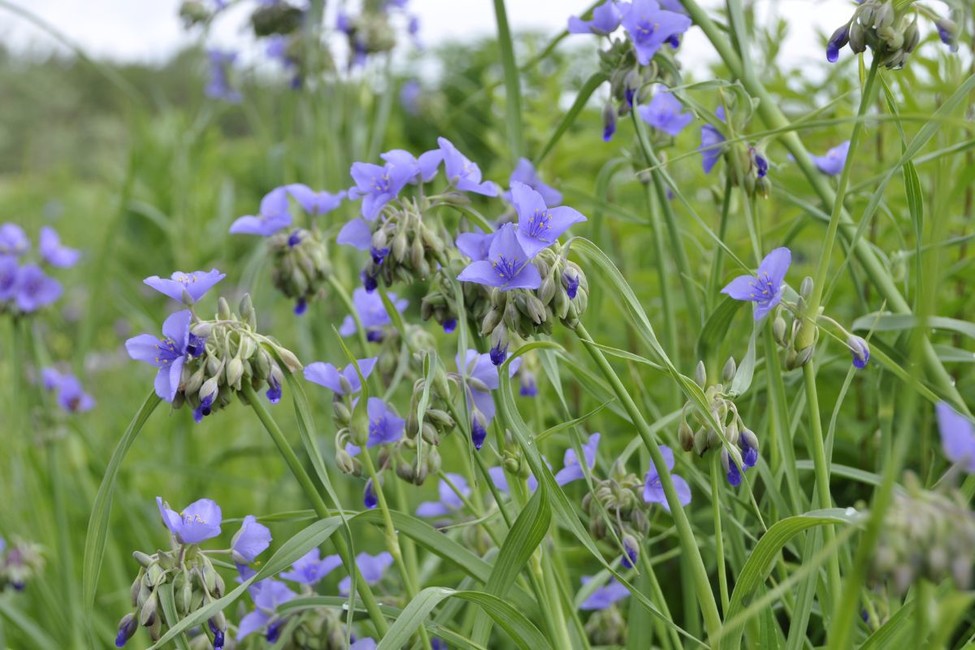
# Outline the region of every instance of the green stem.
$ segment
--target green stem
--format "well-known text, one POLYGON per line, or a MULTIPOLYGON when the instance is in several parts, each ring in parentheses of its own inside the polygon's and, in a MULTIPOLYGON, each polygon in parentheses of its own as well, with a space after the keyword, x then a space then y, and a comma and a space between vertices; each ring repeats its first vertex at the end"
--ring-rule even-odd
MULTIPOLYGON (((252 408, 284 459, 290 471, 298 482, 319 518, 327 518, 332 515, 317 489, 275 420, 249 383, 244 382, 241 391, 248 404, 252 408)), ((372 592, 371 588, 360 575, 344 537, 337 535, 332 539, 336 550, 356 583, 356 588, 375 627, 380 636, 385 635, 388 625, 372 592)))
MULTIPOLYGON (((698 543, 676 492, 669 472, 661 472, 660 479, 688 565, 690 569, 707 630, 709 635, 716 635, 721 627, 721 619, 698 543)), ((666 467, 664 459, 659 447, 659 443, 639 409, 600 349, 595 344, 585 327, 580 322, 575 329, 576 334, 624 407, 647 448, 655 467, 666 467)))
MULTIPOLYGON (((803 367, 804 382, 809 412, 810 425, 807 429, 809 450, 814 464, 818 502, 820 508, 828 508, 832 506, 832 501, 829 482, 829 460, 826 456, 816 383, 815 361, 811 359, 803 367)), ((822 605, 825 612, 827 605, 839 602, 841 593, 841 583, 838 554, 834 553, 830 558, 828 568, 828 587, 832 603, 822 605)), ((835 529, 831 524, 823 527, 824 543, 829 546, 835 538, 835 529)))
POLYGON ((711 473, 711 497, 715 539, 715 550, 717 561, 717 570, 722 611, 726 615, 729 605, 729 596, 725 562, 723 537, 721 519, 721 505, 720 501, 721 487, 721 480, 723 472, 720 462, 720 455, 712 452, 711 473))
MULTIPOLYGON (((669 356, 674 360, 675 365, 679 365, 679 340, 678 336, 679 332, 671 300, 672 292, 668 290, 667 284, 668 274, 666 266, 666 251, 659 216, 654 206, 651 191, 647 187, 647 203, 658 271, 659 293, 664 320, 669 356)), ((676 391, 672 391, 675 403, 679 397, 679 386, 676 391)))
POLYGON ((524 155, 524 148, 521 115, 521 100, 519 71, 516 65, 512 37, 507 18, 504 0, 494 0, 493 4, 496 18, 501 61, 504 73, 506 116, 506 123, 510 152, 513 161, 524 155))
MULTIPOLYGON (((714 250, 707 294, 708 300, 714 301, 719 294, 719 287, 723 273, 723 257, 724 251, 721 245, 716 244, 714 250)), ((728 225, 732 191, 731 177, 727 175, 724 191, 719 226, 718 238, 719 242, 724 242, 728 225)), ((709 312, 714 305, 709 303, 707 307, 709 312)))

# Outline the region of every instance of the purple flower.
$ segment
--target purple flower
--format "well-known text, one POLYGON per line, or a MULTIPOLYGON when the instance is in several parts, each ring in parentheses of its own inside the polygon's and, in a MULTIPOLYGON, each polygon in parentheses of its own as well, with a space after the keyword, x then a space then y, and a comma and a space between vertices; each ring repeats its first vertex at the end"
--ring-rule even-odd
POLYGON ((939 38, 943 44, 948 45, 951 52, 957 52, 959 48, 957 41, 957 33, 958 29, 954 22, 944 18, 940 18, 934 22, 939 38))
POLYGON ((417 515, 423 517, 435 517, 447 515, 454 511, 460 510, 463 506, 461 496, 466 497, 470 495, 471 491, 467 482, 463 476, 452 473, 445 473, 450 482, 441 478, 438 485, 439 495, 439 501, 422 502, 416 511, 417 515), (454 487, 459 493, 455 492, 454 487))
POLYGON ((256 609, 242 618, 238 627, 237 640, 240 641, 250 634, 267 627, 268 629, 267 636, 271 638, 273 629, 276 637, 276 608, 281 605, 299 596, 289 589, 283 582, 272 579, 267 579, 259 582, 251 588, 251 593, 256 609))
POLYGON ((210 79, 205 91, 206 96, 212 98, 234 103, 241 102, 241 94, 229 84, 229 72, 237 56, 235 52, 215 49, 208 49, 207 53, 210 64, 210 79))
POLYGON ((823 173, 832 176, 840 174, 845 165, 849 150, 850 145, 850 141, 846 141, 831 149, 823 156, 810 156, 816 167, 823 173))
MULTIPOLYGON (((660 479, 660 474, 651 460, 650 466, 645 478, 644 493, 643 498, 646 503, 660 503, 666 511, 671 512, 660 479)), ((682 477, 671 474, 671 479, 680 504, 685 507, 691 500, 691 493, 689 485, 682 477)), ((666 472, 670 473, 674 466, 675 462, 673 451, 668 446, 660 445, 659 449, 664 459, 666 472)))
POLYGON ((621 23, 633 42, 638 62, 642 65, 648 65, 656 52, 665 42, 673 42, 678 35, 686 31, 692 24, 690 18, 681 14, 661 9, 656 0, 634 0, 621 18, 621 23))
POLYGON ((131 358, 152 364, 159 369, 154 383, 156 394, 167 402, 172 402, 180 385, 184 362, 189 355, 188 350, 191 346, 191 336, 193 340, 192 349, 202 349, 201 339, 190 333, 191 311, 183 310, 170 315, 161 327, 165 338, 159 339, 147 333, 128 339, 125 344, 126 349, 131 358))
POLYGON ((449 183, 458 190, 477 193, 489 197, 498 196, 498 190, 495 184, 488 181, 481 182, 482 175, 478 166, 460 153, 454 145, 447 138, 439 137, 438 143, 442 152, 446 175, 449 183))
POLYGON ((292 222, 288 204, 288 190, 286 186, 273 189, 262 198, 260 205, 260 210, 257 216, 243 216, 235 220, 228 232, 234 234, 249 234, 267 237, 272 235, 279 230, 290 226, 292 222))
POLYGON ((436 175, 443 157, 443 151, 439 149, 430 150, 422 154, 417 158, 407 151, 399 149, 393 149, 379 156, 388 163, 410 171, 409 183, 416 184, 430 182, 436 175))
MULTIPOLYGON (((606 609, 615 603, 629 596, 630 594, 629 590, 613 577, 611 576, 605 585, 594 590, 590 595, 578 608, 585 611, 606 609)), ((581 579, 583 585, 589 584, 592 580, 592 576, 583 576, 581 579)))
MULTIPOLYGON (((370 477, 365 484, 363 502, 366 509, 373 509, 377 507, 379 501, 374 486, 373 481, 370 477)), ((359 454, 360 448, 350 444, 346 444, 346 451, 352 455, 359 454)))
MULTIPOLYGON (((698 150, 702 155, 702 166, 705 173, 710 173, 720 157, 722 152, 722 144, 726 141, 723 135, 714 125, 706 124, 701 127, 701 144, 698 150)), ((723 107, 718 107, 716 114, 719 119, 725 121, 725 116, 723 107)))
POLYGON ((423 93, 422 87, 418 81, 411 79, 405 82, 401 87, 399 96, 400 104, 409 115, 416 116, 420 113, 420 104, 423 93))
POLYGON ((942 401, 937 404, 935 408, 941 437, 942 447, 946 457, 953 463, 957 464, 968 473, 975 473, 975 427, 971 421, 956 411, 946 402, 942 401))
POLYGON ((350 199, 362 198, 361 215, 365 220, 372 221, 376 219, 385 205, 397 196, 414 174, 413 170, 409 167, 387 163, 383 166, 368 163, 356 162, 351 166, 350 173, 357 185, 347 192, 350 199))
POLYGON ((499 491, 507 495, 510 491, 507 479, 504 472, 504 468, 500 466, 495 466, 488 469, 489 476, 496 487, 499 491))
POLYGON ((492 347, 489 351, 489 356, 493 365, 499 366, 504 362, 507 357, 507 345, 502 346, 500 342, 492 347))
POLYGON ((19 225, 12 223, 5 223, 0 226, 0 255, 20 256, 30 249, 30 242, 25 232, 19 225))
POLYGON ((0 301, 9 301, 15 297, 17 290, 17 282, 19 278, 20 270, 20 266, 17 258, 12 255, 0 255, 0 301))
POLYGON ((694 119, 692 114, 680 112, 684 105, 669 92, 661 91, 656 93, 649 104, 637 108, 638 113, 642 119, 650 125, 672 136, 676 136, 694 119))
MULTIPOLYGON (((546 206, 553 207, 560 205, 562 202, 562 193, 544 183, 540 178, 531 162, 525 158, 520 158, 509 180, 509 184, 512 185, 517 182, 526 185, 540 194, 546 206)), ((510 203, 512 200, 512 193, 509 191, 504 193, 503 198, 510 203)))
POLYGON ((165 525, 180 544, 196 544, 215 537, 219 535, 221 531, 222 514, 219 506, 212 500, 204 498, 189 505, 180 514, 174 511, 157 496, 157 505, 165 525))
POLYGON ((25 265, 18 270, 16 278, 14 300, 19 310, 24 313, 31 313, 54 302, 61 296, 63 289, 59 282, 45 274, 43 270, 37 265, 25 265))
POLYGON ((503 291, 520 288, 535 289, 541 286, 541 277, 537 268, 531 262, 531 257, 524 250, 519 240, 519 234, 514 224, 508 223, 501 228, 491 242, 487 259, 472 262, 458 276, 458 280, 471 282, 499 288, 503 291))
POLYGON ((212 269, 208 272, 196 271, 191 273, 175 272, 171 275, 171 279, 164 279, 157 276, 152 276, 145 279, 144 283, 171 298, 188 305, 196 302, 211 288, 226 276, 216 269, 212 269))
POLYGON ((473 261, 479 261, 488 259, 491 243, 494 238, 496 233, 485 233, 478 231, 476 232, 462 233, 458 235, 455 242, 458 249, 473 261))
POLYGON ((377 644, 375 640, 369 637, 364 637, 366 638, 358 639, 349 646, 349 650, 376 650, 377 644))
POLYGON ((827 62, 834 63, 838 60, 839 52, 849 41, 849 35, 850 25, 846 24, 837 29, 831 36, 826 47, 827 62))
POLYGON ((370 250, 372 246, 372 232, 370 224, 363 218, 357 217, 345 224, 338 234, 336 242, 340 244, 352 246, 360 250, 370 250))
MULTIPOLYGON (((372 555, 363 552, 356 556, 356 564, 363 580, 369 585, 373 585, 379 582, 393 562, 393 558, 391 554, 386 551, 376 555, 372 555)), ((347 576, 341 580, 338 586, 340 594, 344 596, 349 594, 351 587, 351 577, 347 576)))
POLYGON ((346 196, 346 190, 333 194, 326 191, 316 192, 303 184, 295 183, 284 186, 287 191, 309 215, 319 216, 335 210, 346 196))
POLYGON ((232 540, 232 560, 239 565, 251 564, 259 555, 269 547, 272 537, 269 528, 259 523, 253 515, 246 515, 243 521, 241 527, 232 540))
POLYGON ((554 243, 560 235, 575 223, 586 221, 586 217, 576 210, 567 206, 548 208, 541 194, 524 184, 513 181, 511 191, 513 204, 518 215, 517 239, 527 256, 532 259, 538 252, 554 243))
MULTIPOLYGON (((357 288, 353 293, 353 303, 362 325, 370 340, 377 341, 382 339, 382 328, 392 322, 380 295, 374 292, 369 292, 362 288, 357 288)), ((344 337, 350 336, 356 332, 356 323, 351 315, 345 317, 338 333, 344 337)), ((398 299, 395 293, 389 293, 388 298, 400 313, 408 306, 408 301, 404 299, 398 299)))
POLYGON ((52 228, 46 226, 41 228, 39 239, 39 250, 42 257, 47 263, 53 266, 63 268, 67 268, 76 264, 79 259, 81 254, 78 250, 62 246, 57 232, 52 228))
POLYGON ((622 15, 619 7, 614 0, 606 0, 608 1, 594 8, 592 12, 592 20, 585 21, 575 16, 570 17, 568 21, 568 32, 575 34, 586 34, 590 33, 602 35, 608 35, 617 29, 620 25, 622 15))
MULTIPOLYGON (((466 397, 468 407, 471 411, 472 440, 476 449, 480 449, 487 434, 486 428, 495 415, 495 405, 490 391, 499 388, 499 369, 493 364, 489 353, 480 354, 475 350, 467 350, 463 363, 459 354, 455 359, 459 374, 466 379, 467 393, 466 397)), ((509 365, 509 372, 512 377, 520 367, 522 359, 518 358, 509 365)))
POLYGON ((396 442, 402 437, 405 429, 405 420, 397 415, 380 397, 370 397, 367 404, 367 412, 369 420, 369 432, 366 446, 369 447, 396 442))
MULTIPOLYGON (((555 480, 558 485, 563 486, 573 481, 580 480, 584 478, 583 470, 579 462, 576 452, 573 448, 568 448, 564 455, 564 467, 556 473, 555 480)), ((595 466, 597 450, 600 437, 600 433, 593 433, 589 438, 587 443, 583 447, 583 451, 586 464, 590 470, 595 466)))
POLYGON ((308 585, 316 584, 336 568, 342 564, 341 558, 337 555, 330 555, 320 558, 320 549, 314 548, 294 562, 290 571, 282 572, 279 577, 290 581, 308 585))
MULTIPOLYGON (((340 372, 332 363, 315 362, 304 366, 304 376, 307 380, 330 389, 339 395, 350 395, 359 392, 362 386, 359 374, 353 364, 346 365, 340 372)), ((368 378, 375 366, 377 357, 357 360, 357 364, 363 378, 368 378)))
POLYGON ((71 413, 87 412, 95 406, 95 400, 85 392, 79 380, 71 374, 58 372, 55 368, 44 368, 42 372, 42 381, 46 390, 57 390, 57 398, 59 406, 65 411, 71 413))
POLYGON ((759 320, 768 314, 780 302, 782 293, 782 285, 787 271, 791 263, 791 251, 785 247, 780 247, 769 253, 762 261, 755 276, 743 275, 735 278, 720 291, 737 300, 750 301, 755 303, 754 310, 754 320, 759 320))

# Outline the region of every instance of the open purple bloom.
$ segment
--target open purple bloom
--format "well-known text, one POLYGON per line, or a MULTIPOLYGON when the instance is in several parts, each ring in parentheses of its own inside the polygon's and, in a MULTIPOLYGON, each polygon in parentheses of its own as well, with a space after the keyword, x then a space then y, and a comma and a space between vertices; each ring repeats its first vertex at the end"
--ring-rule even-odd
POLYGON ((846 141, 831 149, 823 156, 810 156, 816 167, 823 173, 832 176, 840 174, 845 165, 849 150, 850 145, 850 141, 846 141))
POLYGON ((259 523, 253 515, 246 515, 243 521, 241 527, 232 540, 232 558, 235 563, 241 565, 250 564, 264 551, 269 547, 272 539, 270 531, 267 527, 259 523))
MULTIPOLYGON (((353 304, 370 341, 378 341, 382 339, 382 328, 392 322, 380 295, 374 292, 369 292, 362 288, 356 288, 353 293, 353 304)), ((345 317, 338 333, 344 337, 352 336, 356 330, 356 323, 351 315, 345 317)), ((404 299, 398 299, 395 293, 389 293, 388 298, 400 313, 408 306, 408 301, 404 299)))
MULTIPOLYGON (((714 125, 706 124, 701 127, 701 144, 698 150, 702 155, 702 166, 705 173, 710 173, 722 154, 722 144, 726 141, 723 135, 714 125)), ((723 107, 718 107, 715 115, 724 122, 725 116, 723 107)))
MULTIPOLYGON (((372 585, 377 583, 381 580, 388 569, 393 563, 393 556, 388 552, 383 552, 376 555, 372 555, 363 552, 356 556, 356 564, 362 578, 367 584, 372 585)), ((339 593, 344 596, 349 594, 351 587, 351 577, 347 576, 340 581, 339 586, 339 593)))
POLYGON ((417 158, 407 151, 399 149, 394 149, 380 155, 387 163, 410 170, 409 183, 416 184, 430 182, 436 175, 443 158, 443 152, 440 148, 424 152, 417 158))
POLYGON ((669 92, 661 91, 656 93, 648 105, 638 107, 637 110, 640 117, 651 126, 675 137, 694 119, 692 114, 681 112, 684 105, 669 92))
MULTIPOLYGON (((523 249, 515 224, 508 223, 501 228, 491 242, 487 259, 473 262, 458 275, 458 280, 471 282, 499 288, 503 291, 520 288, 535 289, 541 286, 541 277, 539 271, 531 262, 531 256, 523 249)), ((540 240, 536 239, 536 245, 540 240)))
POLYGON ((241 102, 241 94, 230 85, 229 78, 229 73, 237 56, 236 52, 214 49, 208 49, 207 53, 210 64, 210 80, 204 91, 207 97, 233 103, 241 102))
POLYGON ((661 9, 659 3, 654 0, 633 0, 622 16, 621 23, 633 43, 638 61, 641 65, 648 65, 656 52, 665 43, 672 42, 678 36, 691 27, 691 20, 685 15, 661 9))
POLYGON ((0 255, 20 256, 30 249, 30 241, 23 229, 17 224, 8 222, 0 225, 0 255))
POLYGON ((55 302, 61 295, 63 291, 62 285, 56 280, 48 276, 39 266, 31 264, 23 266, 18 270, 16 278, 14 300, 19 310, 24 313, 31 313, 55 302))
POLYGON ((380 397, 370 397, 367 404, 367 412, 369 420, 369 432, 366 446, 369 447, 396 442, 402 437, 405 429, 405 420, 397 415, 380 397))
POLYGON ((288 198, 288 190, 286 186, 273 189, 263 197, 261 201, 259 214, 255 216, 247 215, 236 219, 228 231, 233 234, 249 234, 267 237, 292 224, 292 218, 289 211, 288 198))
POLYGON ((786 273, 791 263, 791 251, 785 247, 780 247, 769 253, 761 262, 756 275, 743 275, 735 278, 720 291, 737 300, 754 302, 754 320, 759 320, 768 314, 781 301, 782 286, 786 273))
POLYGON ((361 216, 368 221, 373 221, 378 217, 383 207, 390 201, 394 199, 415 173, 410 167, 395 165, 388 163, 383 166, 368 163, 356 162, 351 166, 350 173, 357 185, 347 192, 350 199, 362 198, 361 216))
POLYGON ((308 585, 316 584, 343 563, 339 555, 330 555, 320 558, 320 549, 314 548, 294 562, 290 571, 282 572, 279 577, 290 581, 308 585))
POLYGON ((209 272, 197 271, 191 273, 175 272, 171 275, 171 279, 165 279, 158 276, 152 276, 145 279, 144 283, 174 300, 181 301, 185 304, 191 304, 199 300, 207 291, 224 278, 226 275, 215 269, 211 269, 209 272))
MULTIPOLYGON (((359 392, 362 386, 359 375, 354 364, 347 365, 340 371, 332 363, 315 362, 304 366, 304 376, 307 380, 330 389, 340 395, 350 395, 359 392)), ((377 357, 357 360, 357 364, 363 378, 368 378, 375 366, 377 357)))
POLYGON ((459 250, 473 261, 479 261, 488 259, 491 243, 494 238, 496 233, 485 233, 478 231, 459 234, 456 239, 456 245, 459 250))
MULTIPOLYGON (((590 595, 579 607, 582 611, 602 610, 607 608, 630 595, 629 590, 624 586, 614 577, 610 577, 604 586, 596 589, 590 595)), ((584 585, 588 584, 593 578, 589 576, 584 576, 580 579, 584 585)))
MULTIPOLYGON (((582 480, 584 476, 583 470, 579 462, 576 452, 572 447, 565 451, 563 469, 559 470, 555 476, 555 480, 558 485, 563 486, 571 482, 578 480, 582 480)), ((583 451, 586 465, 590 470, 595 466, 597 450, 600 437, 600 433, 593 433, 589 438, 587 443, 583 447, 583 451)))
POLYGON ((17 290, 17 284, 20 272, 20 266, 17 257, 10 255, 0 255, 0 301, 7 301, 11 300, 15 297, 17 290))
POLYGON ((167 402, 172 402, 180 385, 184 362, 189 354, 188 350, 191 346, 191 336, 194 340, 194 348, 200 347, 199 339, 190 333, 191 311, 183 310, 169 316, 163 324, 162 331, 165 338, 159 339, 147 333, 128 339, 125 344, 126 349, 131 358, 152 364, 159 369, 154 383, 156 394, 167 402))
MULTIPOLYGON (((479 353, 471 348, 466 353, 463 363, 459 354, 455 359, 458 371, 465 379, 477 381, 468 384, 468 408, 475 408, 484 415, 488 423, 495 415, 495 405, 490 391, 499 388, 499 369, 492 363, 489 353, 479 353)), ((513 361, 509 366, 510 375, 514 375, 520 367, 521 358, 513 361)))
POLYGON ((372 246, 372 230, 369 222, 359 216, 346 223, 339 232, 336 240, 338 244, 351 246, 361 250, 370 250, 372 246))
POLYGON ((80 258, 80 251, 67 247, 61 245, 59 236, 56 231, 52 228, 46 226, 41 228, 39 238, 39 250, 42 257, 47 263, 53 266, 63 268, 67 268, 75 265, 80 258))
POLYGON ((576 210, 566 206, 548 208, 541 194, 525 184, 513 182, 511 191, 513 204, 518 214, 517 238, 522 248, 529 258, 533 258, 538 252, 554 243, 560 235, 575 223, 586 221, 586 217, 576 210))
MULTIPOLYGON (((671 512, 660 479, 660 474, 651 460, 650 466, 645 478, 644 495, 644 501, 648 503, 660 503, 666 511, 671 512)), ((681 506, 685 506, 691 502, 691 493, 689 485, 682 477, 672 474, 671 478, 681 506)), ((659 449, 664 458, 666 471, 670 473, 674 466, 675 462, 673 451, 665 445, 660 445, 659 449)))
POLYGON ((79 380, 71 374, 58 372, 55 368, 44 368, 42 372, 42 381, 46 390, 57 390, 57 398, 59 406, 65 411, 71 413, 79 413, 91 410, 95 404, 94 399, 85 392, 79 380))
POLYGON ((608 35, 617 29, 620 25, 622 15, 620 8, 614 0, 607 0, 606 2, 594 8, 592 12, 592 20, 585 21, 575 16, 570 17, 568 21, 568 32, 575 34, 589 34, 608 35))
POLYGON ((287 191, 299 204, 306 213, 315 216, 323 215, 336 209, 346 196, 346 191, 341 191, 335 194, 324 191, 316 192, 303 184, 295 183, 284 186, 287 191))
POLYGON ((272 637, 272 630, 278 621, 276 614, 277 607, 297 597, 296 593, 290 590, 283 582, 272 579, 267 579, 259 582, 251 588, 251 593, 256 609, 242 618, 238 627, 237 640, 239 641, 251 634, 267 627, 267 636, 272 637))
POLYGON ((157 505, 164 523, 180 544, 196 544, 218 536, 221 531, 222 514, 219 506, 212 500, 204 498, 189 505, 180 514, 171 509, 163 502, 162 498, 157 496, 157 505))
POLYGON ((442 479, 438 483, 439 501, 425 502, 421 503, 415 513, 422 517, 433 517, 444 516, 463 508, 462 494, 466 498, 472 492, 464 476, 452 473, 445 473, 450 483, 442 479), (454 486, 460 493, 455 492, 454 486))
MULTIPOLYGON (((560 205, 562 202, 562 193, 549 186, 542 181, 531 162, 525 158, 520 158, 509 180, 509 184, 513 184, 516 182, 526 185, 540 194, 546 206, 553 207, 560 205)), ((512 193, 509 191, 504 193, 503 197, 507 202, 512 202, 512 193)))
POLYGON ((968 473, 975 473, 975 425, 968 419, 956 411, 946 402, 941 401, 935 407, 943 449, 946 457, 953 463, 957 464, 968 473))
POLYGON ((467 158, 446 138, 440 137, 438 143, 442 152, 446 175, 449 183, 460 191, 472 192, 486 196, 493 197, 498 195, 498 190, 495 184, 489 181, 481 182, 482 175, 479 167, 467 158))

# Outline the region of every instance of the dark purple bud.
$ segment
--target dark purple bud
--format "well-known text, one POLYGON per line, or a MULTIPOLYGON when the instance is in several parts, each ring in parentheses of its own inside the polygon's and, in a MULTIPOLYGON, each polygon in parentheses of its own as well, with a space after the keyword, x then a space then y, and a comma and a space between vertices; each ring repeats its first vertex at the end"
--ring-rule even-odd
POLYGON ((639 545, 636 539, 632 536, 628 534, 623 537, 624 552, 625 551, 624 555, 621 559, 621 564, 626 568, 634 568, 639 558, 639 545))
POLYGON ((383 341, 384 337, 383 331, 380 329, 368 329, 366 335, 367 341, 374 343, 379 343, 383 341))
POLYGON ((203 354, 205 348, 206 338, 197 336, 191 333, 189 333, 186 350, 187 354, 192 357, 197 357, 203 354))
POLYGON ((266 396, 270 403, 277 404, 280 400, 282 396, 282 391, 281 384, 272 374, 268 379, 269 388, 266 393, 266 396))
POLYGON ((379 248, 371 247, 370 252, 373 261, 376 266, 380 266, 383 262, 385 258, 388 254, 390 250, 388 247, 379 248))
POLYGON ((212 412, 213 395, 211 394, 202 399, 199 406, 194 411, 193 417, 196 422, 200 423, 204 417, 209 416, 212 412))
POLYGON ((441 639, 435 637, 431 639, 431 650, 449 650, 446 642, 441 639))
POLYGON ((295 305, 294 310, 294 314, 300 316, 306 312, 307 308, 307 300, 303 297, 298 299, 295 305))
POLYGON ((137 619, 133 613, 129 613, 121 619, 118 628, 118 632, 115 641, 116 648, 122 648, 135 633, 138 626, 137 619))
POLYGON ((266 634, 266 638, 267 642, 272 644, 276 642, 280 635, 280 630, 284 623, 283 619, 274 622, 269 625, 266 634))
POLYGON ((603 134, 603 140, 607 142, 611 140, 616 130, 616 110, 612 103, 608 102, 604 107, 602 114, 604 127, 603 134))
POLYGON ((16 591, 21 592, 25 591, 26 585, 23 581, 14 581, 16 582, 12 582, 12 585, 16 591))
POLYGON ((827 59, 830 63, 834 63, 838 60, 839 54, 839 50, 843 48, 849 41, 849 33, 850 27, 848 23, 835 31, 828 41, 826 51, 827 55, 827 59))
POLYGON ((768 167, 768 163, 766 159, 760 154, 756 152, 754 155, 754 160, 756 167, 758 177, 761 178, 765 177, 767 175, 768 167))
POLYGON ((957 42, 957 33, 958 29, 956 24, 952 21, 947 19, 942 18, 936 21, 936 26, 940 40, 949 47, 952 52, 956 52, 959 48, 957 42))
POLYGON ((361 274, 361 278, 363 287, 367 293, 374 292, 378 285, 377 281, 375 276, 370 276, 364 270, 361 274))
POLYGON ((444 333, 451 333, 455 331, 457 326, 457 319, 445 319, 442 325, 444 333))
POLYGON ((364 497, 363 501, 366 508, 369 509, 373 509, 377 507, 378 503, 378 498, 375 492, 372 479, 369 479, 366 484, 364 492, 364 497))
POLYGON ((727 479, 730 485, 734 487, 738 487, 741 483, 742 478, 739 470, 737 466, 730 462, 727 472, 727 479))
POLYGON ((538 392, 536 380, 534 374, 528 371, 522 370, 520 377, 520 395, 524 397, 532 397, 536 396, 538 392))
POLYGON ((627 87, 624 92, 625 100, 629 106, 633 107, 633 101, 635 93, 635 88, 627 87))
POLYGON ((668 43, 673 49, 677 49, 680 45, 680 39, 678 34, 671 34, 665 41, 665 43, 668 43))
POLYGON ((296 229, 290 234, 287 242, 289 247, 293 248, 299 244, 302 240, 302 236, 301 231, 296 229))
POLYGON ((507 346, 502 347, 500 343, 491 348, 490 353, 490 359, 493 365, 500 366, 504 362, 507 357, 507 346))
POLYGON ((858 369, 864 369, 867 365, 870 358, 870 351, 869 346, 863 338, 854 335, 850 335, 847 341, 847 345, 851 352, 853 365, 858 369))
POLYGON ((754 467, 758 459, 758 450, 750 446, 742 439, 742 443, 741 448, 743 452, 743 465, 747 468, 754 467))
POLYGON ((579 280, 577 276, 573 274, 567 274, 562 277, 565 283, 566 293, 570 300, 574 299, 576 297, 579 285, 579 280))
POLYGON ((476 450, 480 450, 487 436, 487 431, 485 427, 481 422, 479 417, 473 417, 471 435, 472 442, 476 450))
POLYGON ((224 631, 219 628, 212 618, 208 620, 208 625, 214 637, 213 646, 215 650, 222 650, 225 643, 225 636, 224 631))

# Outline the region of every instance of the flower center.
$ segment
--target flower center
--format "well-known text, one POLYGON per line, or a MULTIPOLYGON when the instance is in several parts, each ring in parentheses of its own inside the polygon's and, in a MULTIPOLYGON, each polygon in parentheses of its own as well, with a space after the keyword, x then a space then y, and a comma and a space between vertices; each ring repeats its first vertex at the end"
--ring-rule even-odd
POLYGON ((536 210, 529 219, 528 226, 528 233, 532 238, 541 239, 544 232, 549 229, 549 225, 551 217, 549 210, 536 210))
POLYGON ((751 300, 758 302, 767 302, 773 298, 777 289, 774 285, 768 273, 761 273, 752 284, 752 295, 751 300))
POLYGON ((499 277, 506 282, 511 281, 520 271, 522 267, 518 259, 509 259, 502 255, 497 261, 493 262, 493 266, 499 277))

